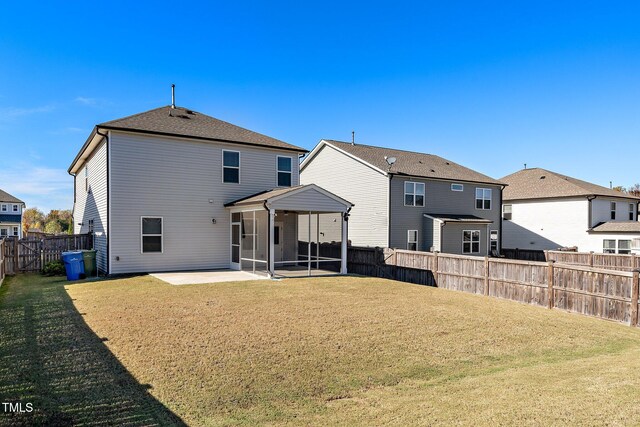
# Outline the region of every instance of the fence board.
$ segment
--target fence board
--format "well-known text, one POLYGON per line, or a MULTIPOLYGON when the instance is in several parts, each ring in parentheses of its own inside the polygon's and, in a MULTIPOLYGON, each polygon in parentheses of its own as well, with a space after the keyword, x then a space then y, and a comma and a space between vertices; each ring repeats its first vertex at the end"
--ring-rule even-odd
MULTIPOLYGON (((582 314, 621 322, 637 326, 639 305, 638 292, 639 283, 638 272, 623 271, 626 265, 618 260, 610 264, 618 269, 603 269, 600 260, 591 253, 561 252, 568 255, 562 259, 573 263, 524 261, 498 258, 490 258, 389 249, 349 247, 349 272, 379 277, 385 277, 408 282, 437 286, 442 288, 496 297, 544 307, 555 308, 582 314), (594 266, 578 264, 586 262, 594 266)), ((546 252, 551 259, 556 253, 546 252)), ((635 263, 638 257, 628 257, 635 263)))
POLYGON ((631 271, 640 268, 640 257, 634 254, 624 255, 626 254, 609 254, 589 252, 553 251, 545 251, 545 256, 547 260, 568 264, 573 264, 600 268, 608 270, 631 271))
POLYGON ((7 275, 13 275, 19 272, 39 272, 47 262, 61 260, 62 252, 73 250, 91 249, 93 245, 92 234, 82 234, 80 235, 69 235, 46 237, 40 239, 28 238, 19 240, 14 238, 4 239, 3 249, 4 259, 4 273, 7 275))

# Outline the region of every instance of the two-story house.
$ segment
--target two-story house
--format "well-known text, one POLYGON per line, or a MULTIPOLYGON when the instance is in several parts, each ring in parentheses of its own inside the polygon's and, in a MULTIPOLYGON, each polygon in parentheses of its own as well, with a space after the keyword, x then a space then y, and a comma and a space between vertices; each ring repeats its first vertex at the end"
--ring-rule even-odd
POLYGON ((301 183, 314 182, 326 189, 354 203, 349 220, 349 238, 353 245, 387 247, 426 251, 436 251, 458 254, 483 255, 499 253, 501 246, 501 232, 500 209, 503 184, 485 175, 435 155, 323 139, 301 163, 301 183))
POLYGON ((11 237, 15 237, 21 239, 23 234, 22 227, 22 215, 23 211, 26 206, 23 201, 0 189, 0 238, 11 237))
POLYGON ((531 168, 518 171, 500 180, 508 184, 504 192, 503 213, 504 247, 537 250, 551 250, 565 247, 585 251, 625 254, 640 250, 640 222, 638 222, 638 205, 640 198, 581 180, 540 168, 531 168))
POLYGON ((347 220, 350 203, 313 184, 303 186, 299 185, 299 157, 306 153, 305 149, 231 124, 191 110, 172 105, 96 125, 67 171, 74 177, 74 233, 93 232, 99 270, 109 274, 207 269, 239 269, 275 275, 277 269, 319 269, 331 265, 338 271, 346 273, 347 220), (319 240, 339 245, 341 258, 321 256, 319 240), (323 224, 331 224, 331 232, 323 229, 323 224))

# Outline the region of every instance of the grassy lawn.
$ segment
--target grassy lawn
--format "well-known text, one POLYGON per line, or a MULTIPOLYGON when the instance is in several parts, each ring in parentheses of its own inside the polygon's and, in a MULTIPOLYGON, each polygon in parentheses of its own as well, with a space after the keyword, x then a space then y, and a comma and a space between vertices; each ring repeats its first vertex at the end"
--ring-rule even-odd
POLYGON ((511 302, 379 279, 346 277, 183 286, 170 286, 149 276, 108 281, 72 284, 33 276, 17 276, 0 289, 0 396, 4 400, 33 401, 40 420, 55 419, 78 423, 105 420, 116 414, 132 424, 247 425, 263 424, 288 425, 430 425, 437 424, 480 425, 627 425, 640 423, 640 330, 609 322, 511 302))

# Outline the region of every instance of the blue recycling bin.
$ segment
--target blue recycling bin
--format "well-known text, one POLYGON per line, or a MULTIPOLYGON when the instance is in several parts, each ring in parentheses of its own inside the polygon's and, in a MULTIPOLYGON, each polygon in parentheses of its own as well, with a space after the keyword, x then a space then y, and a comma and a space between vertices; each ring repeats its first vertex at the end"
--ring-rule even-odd
POLYGON ((84 274, 84 259, 82 251, 72 251, 68 252, 62 252, 62 259, 65 266, 68 281, 79 280, 81 274, 84 274))

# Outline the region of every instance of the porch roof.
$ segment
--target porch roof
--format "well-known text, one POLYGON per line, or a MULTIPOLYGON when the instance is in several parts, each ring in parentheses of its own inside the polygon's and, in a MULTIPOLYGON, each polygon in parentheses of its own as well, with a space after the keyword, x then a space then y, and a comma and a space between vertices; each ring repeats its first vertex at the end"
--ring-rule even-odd
POLYGON ((594 227, 588 230, 590 232, 619 233, 640 233, 640 222, 636 221, 609 221, 605 222, 601 222, 594 227))
POLYGON ((455 214, 437 214, 425 213, 424 216, 431 218, 437 221, 445 223, 450 222, 463 223, 486 224, 494 223, 493 221, 488 219, 481 218, 473 215, 455 214))
POLYGON ((274 209, 284 209, 294 211, 335 212, 347 212, 353 205, 353 204, 314 184, 308 184, 285 188, 281 188, 260 192, 225 204, 226 208, 256 206, 263 206, 274 209))

